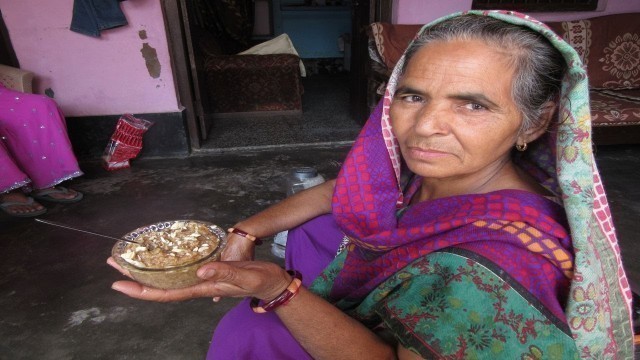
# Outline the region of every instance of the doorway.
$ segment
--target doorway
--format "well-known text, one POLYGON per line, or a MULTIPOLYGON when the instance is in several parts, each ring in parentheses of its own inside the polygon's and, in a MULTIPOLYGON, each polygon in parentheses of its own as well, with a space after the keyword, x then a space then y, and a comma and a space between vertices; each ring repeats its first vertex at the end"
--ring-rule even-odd
MULTIPOLYGON (((187 127, 193 150, 220 150, 242 148, 318 144, 348 143, 354 140, 368 114, 366 98, 366 66, 368 60, 366 26, 373 21, 390 21, 392 0, 347 1, 339 3, 343 6, 348 3, 351 14, 351 35, 348 49, 350 57, 346 68, 344 63, 346 56, 342 58, 307 58, 300 54, 308 70, 308 76, 302 79, 304 90, 302 115, 286 115, 234 117, 227 119, 215 119, 208 113, 203 91, 203 74, 194 58, 196 50, 192 30, 192 23, 197 15, 189 12, 194 10, 187 6, 187 0, 180 0, 177 6, 166 0, 164 2, 170 34, 176 76, 181 102, 186 108, 187 127), (177 59, 182 54, 182 61, 177 59)), ((281 0, 270 0, 269 27, 274 30, 274 17, 283 6, 281 0), (280 7, 274 11, 274 3, 280 7)), ((269 36, 254 39, 262 41, 269 36)), ((284 6, 291 6, 292 2, 287 2, 284 6)), ((306 0, 290 0, 297 2, 306 0)))
POLYGON ((0 13, 0 64, 14 67, 19 68, 19 64, 8 33, 1 10, 0 13))

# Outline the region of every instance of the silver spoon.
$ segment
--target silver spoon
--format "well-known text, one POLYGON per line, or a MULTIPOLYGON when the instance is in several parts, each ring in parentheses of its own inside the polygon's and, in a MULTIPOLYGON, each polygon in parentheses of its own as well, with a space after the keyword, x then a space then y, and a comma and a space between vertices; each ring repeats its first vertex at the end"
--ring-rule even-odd
POLYGON ((93 232, 76 228, 72 227, 59 223, 55 222, 36 218, 35 221, 54 226, 61 227, 67 229, 81 232, 110 239, 118 241, 122 241, 131 243, 140 244, 140 243, 135 241, 123 239, 124 238, 118 238, 93 232))

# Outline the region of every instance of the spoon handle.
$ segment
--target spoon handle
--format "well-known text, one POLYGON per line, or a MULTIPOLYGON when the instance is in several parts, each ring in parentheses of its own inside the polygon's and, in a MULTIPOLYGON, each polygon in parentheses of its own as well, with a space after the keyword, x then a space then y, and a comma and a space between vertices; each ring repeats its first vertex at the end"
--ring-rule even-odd
POLYGON ((118 238, 114 237, 85 230, 73 227, 59 223, 47 220, 43 220, 36 217, 35 221, 54 226, 85 233, 110 239, 118 241, 122 241, 127 242, 134 243, 138 244, 138 242, 121 238, 118 238))

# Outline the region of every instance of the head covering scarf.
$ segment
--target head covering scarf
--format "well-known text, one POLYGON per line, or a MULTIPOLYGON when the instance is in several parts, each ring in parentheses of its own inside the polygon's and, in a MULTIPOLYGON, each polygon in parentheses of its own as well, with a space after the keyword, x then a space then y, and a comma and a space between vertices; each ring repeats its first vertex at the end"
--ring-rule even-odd
MULTIPOLYGON (((570 290, 565 311, 569 325, 581 356, 597 358, 629 358, 633 356, 631 309, 631 291, 623 268, 618 244, 608 204, 592 150, 590 113, 587 75, 579 56, 573 48, 542 23, 526 15, 508 11, 468 11, 447 16, 425 26, 420 32, 437 23, 462 14, 472 14, 492 17, 513 24, 526 27, 541 34, 560 51, 569 66, 562 83, 558 113, 561 120, 551 126, 555 130, 546 134, 529 147, 521 165, 561 198, 566 212, 575 254, 570 290)), ((404 61, 404 55, 395 67, 380 105, 372 114, 348 155, 337 179, 333 202, 333 213, 339 225, 353 241, 346 258, 345 265, 334 282, 332 294, 341 297, 349 296, 344 287, 355 283, 361 292, 370 290, 375 284, 367 283, 367 276, 374 274, 384 266, 397 270, 398 265, 392 260, 371 269, 347 267, 350 258, 371 256, 371 251, 383 253, 401 245, 405 234, 399 232, 396 211, 407 203, 410 194, 403 192, 401 177, 401 154, 389 121, 389 110, 404 61)))

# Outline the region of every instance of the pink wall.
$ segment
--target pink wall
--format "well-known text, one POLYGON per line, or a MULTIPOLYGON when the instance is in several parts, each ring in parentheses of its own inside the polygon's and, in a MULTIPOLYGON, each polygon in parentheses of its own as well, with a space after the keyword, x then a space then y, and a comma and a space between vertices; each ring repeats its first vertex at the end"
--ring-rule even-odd
MULTIPOLYGON (((468 10, 471 8, 472 0, 394 0, 392 22, 399 24, 422 24, 427 23, 440 17, 454 12, 468 10)), ((640 0, 600 0, 599 11, 587 12, 543 13, 529 13, 534 17, 542 21, 574 20, 618 13, 640 12, 640 0)))
POLYGON ((130 0, 120 3, 129 24, 123 27, 103 31, 99 39, 72 32, 69 28, 72 16, 73 0, 0 0, 0 8, 21 67, 35 73, 34 93, 42 93, 48 88, 53 90, 55 99, 67 116, 115 115, 125 113, 154 113, 179 111, 179 107, 171 68, 167 41, 160 0, 130 0), (147 55, 145 60, 142 51, 144 43, 149 43, 145 47, 147 55), (158 56, 153 57, 153 48, 158 56))

